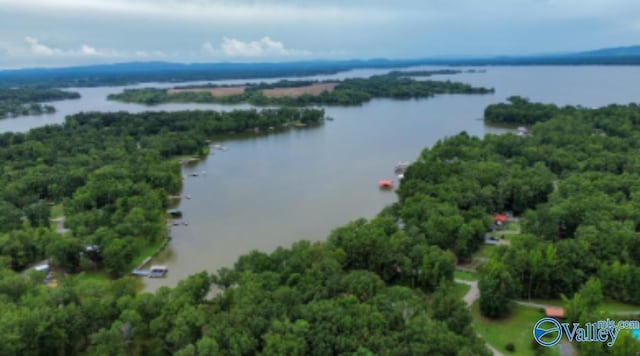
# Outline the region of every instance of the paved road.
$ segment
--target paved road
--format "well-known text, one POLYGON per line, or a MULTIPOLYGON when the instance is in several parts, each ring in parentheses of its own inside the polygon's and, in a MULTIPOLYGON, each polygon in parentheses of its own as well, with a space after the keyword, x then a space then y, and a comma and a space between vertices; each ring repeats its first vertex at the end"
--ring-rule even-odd
POLYGON ((65 218, 64 216, 54 219, 51 219, 51 221, 57 223, 57 226, 56 231, 60 234, 64 234, 70 231, 70 230, 65 228, 64 226, 65 218))
MULTIPOLYGON (((455 282, 468 285, 470 288, 463 298, 463 299, 469 308, 475 301, 479 299, 480 295, 477 281, 470 281, 459 279, 455 279, 455 282)), ((497 350, 487 343, 485 343, 486 347, 492 352, 494 356, 503 356, 503 354, 497 350)))
POLYGON ((477 281, 470 281, 459 279, 455 279, 455 282, 463 284, 470 286, 470 288, 466 295, 463 298, 463 299, 469 308, 475 301, 479 299, 480 295, 480 294, 477 281))

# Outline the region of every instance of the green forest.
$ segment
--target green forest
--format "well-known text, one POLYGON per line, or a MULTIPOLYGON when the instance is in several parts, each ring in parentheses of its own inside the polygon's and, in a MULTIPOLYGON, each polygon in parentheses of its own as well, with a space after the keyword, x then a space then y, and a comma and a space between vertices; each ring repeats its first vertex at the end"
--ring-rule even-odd
POLYGON ((0 119, 10 117, 30 115, 36 115, 55 112, 55 106, 40 104, 43 102, 55 101, 59 100, 80 98, 79 94, 75 92, 71 92, 54 89, 32 88, 4 88, 0 87, 0 119))
MULTIPOLYGON (((324 105, 359 105, 376 98, 410 99, 432 97, 439 94, 483 94, 494 93, 493 89, 474 87, 463 83, 447 81, 417 80, 411 77, 426 77, 438 74, 454 74, 460 72, 449 70, 443 71, 412 71, 400 72, 396 71, 383 75, 378 75, 367 78, 355 78, 332 82, 337 84, 334 90, 330 92, 326 91, 318 95, 305 94, 295 97, 268 97, 263 94, 263 89, 300 87, 321 82, 309 81, 291 81, 285 80, 270 84, 261 83, 257 84, 246 84, 245 93, 226 96, 216 97, 207 92, 188 92, 170 93, 164 89, 151 88, 137 89, 126 89, 121 93, 108 95, 110 100, 139 103, 153 105, 170 102, 186 103, 186 102, 231 104, 246 103, 258 106, 276 106, 280 105, 291 106, 324 105)), ((205 88, 215 88, 218 86, 205 86, 205 88)))
POLYGON ((535 103, 531 103, 529 99, 518 96, 512 96, 507 99, 507 103, 502 103, 490 105, 485 109, 484 116, 485 122, 492 124, 513 124, 532 125, 536 123, 546 121, 559 115, 566 115, 573 116, 580 108, 572 106, 559 107, 553 104, 535 103))
MULTIPOLYGON (((471 312, 451 289, 456 263, 470 260, 491 228, 493 213, 509 211, 520 218, 523 233, 512 237, 511 245, 499 246, 480 270, 480 309, 483 315, 497 319, 509 315, 513 299, 564 298, 569 321, 594 320, 594 307, 604 298, 640 305, 640 105, 612 105, 598 109, 572 108, 539 118, 525 138, 511 133, 477 138, 463 132, 426 148, 407 170, 398 191, 399 200, 369 221, 360 219, 335 229, 324 242, 301 241, 268 253, 255 251, 239 258, 235 265, 212 273, 202 272, 183 281, 175 288, 164 287, 155 293, 138 293, 134 278, 94 279, 73 273, 82 270, 104 269, 116 277, 127 271, 135 254, 152 240, 164 238, 166 198, 180 189, 180 169, 173 157, 206 152, 205 140, 217 134, 304 123, 320 123, 324 113, 319 110, 285 108, 259 111, 151 113, 88 113, 71 116, 63 125, 46 126, 23 134, 0 134, 0 219, 0 262, 0 342, 3 354, 210 355, 332 355, 336 354, 459 355, 491 355, 471 325, 471 312), (68 274, 56 289, 45 286, 38 272, 18 273, 24 266, 48 256, 68 274), (48 229, 48 202, 63 202, 71 233, 60 236, 48 229), (82 253, 88 243, 102 247, 97 256, 82 253)), ((499 104, 505 118, 538 108, 540 103, 499 104)), ((580 350, 589 355, 624 355, 617 345, 610 350, 591 343, 580 350)))
POLYGON ((281 108, 258 111, 253 110, 222 113, 206 111, 127 113, 82 113, 68 117, 63 125, 52 125, 32 130, 27 133, 6 133, 0 135, 0 250, 5 263, 14 270, 19 270, 36 261, 51 257, 69 273, 92 268, 104 269, 116 278, 130 269, 132 261, 143 248, 165 238, 165 211, 168 206, 168 195, 178 194, 182 186, 179 162, 170 158, 183 155, 207 154, 206 140, 220 134, 321 123, 324 116, 323 110, 281 108), (66 227, 71 228, 72 234, 59 236, 49 231, 50 204, 63 202, 66 227), (80 256, 85 246, 99 245, 102 253, 80 256))
MULTIPOLYGON (((613 105, 597 109, 573 107, 558 108, 554 106, 517 101, 512 104, 501 104, 486 109, 488 113, 498 108, 504 118, 516 117, 529 110, 525 116, 538 118, 529 137, 523 138, 507 134, 495 150, 501 155, 487 159, 493 162, 500 159, 520 168, 542 165, 552 173, 540 177, 550 192, 540 199, 524 204, 523 221, 523 235, 508 249, 502 250, 493 267, 506 269, 517 285, 513 293, 522 297, 554 297, 575 292, 590 278, 598 278, 607 297, 640 305, 639 273, 640 255, 640 202, 638 178, 640 173, 638 157, 640 132, 640 106, 633 104, 627 106, 613 105), (503 144, 510 139, 511 145, 503 144)), ((516 207, 497 202, 496 209, 512 209, 517 211, 516 207)), ((485 147, 493 138, 477 142, 476 147, 485 147)), ((533 190, 528 186, 525 196, 531 196, 533 190)))

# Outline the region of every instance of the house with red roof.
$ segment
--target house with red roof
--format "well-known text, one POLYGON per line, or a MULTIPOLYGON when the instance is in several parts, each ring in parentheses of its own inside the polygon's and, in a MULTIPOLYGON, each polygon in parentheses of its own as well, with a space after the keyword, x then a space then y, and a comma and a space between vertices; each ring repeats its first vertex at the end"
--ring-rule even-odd
POLYGON ((495 223, 499 225, 503 225, 504 224, 507 222, 508 218, 506 215, 497 213, 499 214, 495 214, 493 218, 495 223))

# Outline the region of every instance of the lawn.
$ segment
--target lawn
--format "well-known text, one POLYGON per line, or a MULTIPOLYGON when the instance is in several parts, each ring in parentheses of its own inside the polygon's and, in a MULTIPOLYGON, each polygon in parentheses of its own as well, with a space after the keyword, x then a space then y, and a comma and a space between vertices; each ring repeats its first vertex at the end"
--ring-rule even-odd
MULTIPOLYGON (((511 314, 508 318, 496 320, 489 319, 480 315, 479 306, 477 302, 471 306, 471 311, 473 319, 472 326, 484 340, 505 355, 535 355, 534 351, 531 346, 532 338, 532 329, 536 322, 544 316, 537 309, 515 306, 511 314), (505 346, 509 343, 513 343, 515 350, 514 352, 507 352, 505 346)), ((557 348, 548 349, 547 355, 558 355, 557 348)))
POLYGON ((513 235, 519 235, 521 232, 521 226, 519 221, 509 221, 500 229, 495 231, 493 234, 498 237, 503 236, 513 235))
POLYGON ((454 283, 454 292, 456 296, 457 299, 462 299, 470 289, 471 287, 468 285, 460 283, 454 283))
POLYGON ((479 249, 474 255, 474 257, 490 258, 497 247, 496 245, 492 245, 484 244, 479 249))
MULTIPOLYGON (((94 282, 99 282, 104 281, 113 280, 108 274, 107 272, 95 271, 89 272, 82 272, 74 276, 73 276, 75 283, 80 284, 84 284, 94 282)), ((143 292, 144 285, 141 278, 128 277, 131 283, 134 283, 135 288, 139 292, 143 292)))
POLYGON ((74 276, 77 283, 82 283, 86 281, 104 281, 109 280, 111 279, 107 273, 105 272, 98 272, 92 271, 94 272, 83 272, 75 276, 74 276))
POLYGON ((478 280, 478 275, 476 272, 472 272, 459 270, 455 270, 454 273, 454 278, 455 278, 467 281, 474 281, 478 280))
POLYGON ((508 232, 520 233, 521 229, 520 223, 521 222, 512 220, 507 222, 506 223, 503 229, 503 231, 508 232))
POLYGON ((166 242, 162 239, 157 239, 159 240, 141 250, 137 257, 133 259, 131 263, 131 267, 134 268, 136 267, 143 261, 147 258, 156 254, 163 245, 166 242))
POLYGON ((61 203, 51 206, 50 215, 51 218, 54 219, 61 217, 64 215, 64 210, 63 205, 64 204, 61 203))
POLYGON ((631 304, 627 304, 622 302, 613 301, 609 300, 610 301, 604 301, 601 305, 599 309, 608 312, 625 312, 627 311, 640 312, 640 306, 631 304))

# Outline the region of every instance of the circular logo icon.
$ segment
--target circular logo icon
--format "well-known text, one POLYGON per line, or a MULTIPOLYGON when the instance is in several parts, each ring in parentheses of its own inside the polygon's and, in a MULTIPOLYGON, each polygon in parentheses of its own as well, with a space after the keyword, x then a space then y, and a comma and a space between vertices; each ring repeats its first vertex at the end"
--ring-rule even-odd
POLYGON ((562 335, 562 331, 561 324, 556 320, 552 318, 543 318, 536 323, 533 329, 533 335, 535 340, 541 345, 546 347, 550 347, 556 345, 560 340, 562 335), (544 337, 548 335, 551 336, 556 335, 552 340, 548 341, 543 340, 543 336, 544 337))

